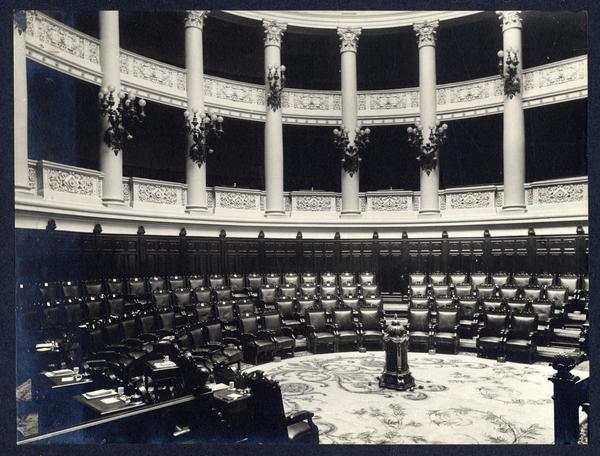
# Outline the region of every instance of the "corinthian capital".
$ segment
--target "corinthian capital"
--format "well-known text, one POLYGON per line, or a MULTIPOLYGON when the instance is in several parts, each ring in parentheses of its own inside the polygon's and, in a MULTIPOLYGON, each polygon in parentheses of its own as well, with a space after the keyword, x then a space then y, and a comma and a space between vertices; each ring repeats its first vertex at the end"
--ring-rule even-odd
POLYGON ((347 51, 356 52, 358 44, 359 37, 361 34, 361 28, 341 27, 336 30, 340 40, 340 51, 343 52, 347 51))
POLYGON ((413 29, 415 32, 417 37, 418 47, 420 48, 424 46, 435 46, 436 44, 437 29, 439 25, 439 21, 427 21, 413 24, 413 29))
POLYGON ((275 21, 263 20, 264 35, 264 42, 265 46, 281 46, 281 42, 284 32, 287 28, 287 24, 277 22, 275 21))
POLYGON ((204 20, 210 11, 208 10, 192 10, 186 11, 185 18, 185 27, 193 27, 201 29, 203 28, 204 20))
POLYGON ((502 30, 504 31, 511 28, 522 28, 522 22, 521 11, 496 11, 502 26, 502 30))

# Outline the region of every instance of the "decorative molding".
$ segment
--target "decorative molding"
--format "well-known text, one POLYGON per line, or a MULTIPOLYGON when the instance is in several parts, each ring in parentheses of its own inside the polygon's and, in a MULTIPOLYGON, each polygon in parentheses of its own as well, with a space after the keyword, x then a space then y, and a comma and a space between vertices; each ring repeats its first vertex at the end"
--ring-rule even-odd
POLYGON ((344 27, 338 27, 337 32, 340 42, 340 52, 344 52, 348 51, 353 52, 357 52, 358 41, 361 34, 362 28, 344 27))
POLYGON ((420 48, 426 46, 436 46, 437 30, 439 25, 439 21, 435 20, 436 21, 426 21, 419 23, 413 24, 413 29, 416 33, 418 46, 420 48))
POLYGON ((48 184, 50 189, 54 191, 78 194, 86 196, 94 196, 94 186, 93 177, 71 171, 64 171, 57 169, 48 169, 48 184))
POLYGON ((130 183, 128 182, 123 182, 123 197, 124 201, 131 201, 131 190, 130 183))
POLYGON ((185 28, 192 27, 198 28, 203 30, 204 21, 210 11, 211 10, 188 10, 185 14, 185 28))
POLYGON ((296 210, 301 211, 332 211, 331 197, 315 196, 295 196, 295 202, 296 210))
POLYGON ((170 205, 176 205, 178 200, 177 195, 177 190, 176 188, 159 185, 147 184, 138 184, 137 187, 138 198, 140 202, 170 205))
POLYGON ((496 12, 501 23, 502 29, 503 32, 511 28, 522 28, 522 22, 521 11, 512 11, 506 10, 508 11, 498 11, 496 12))
POLYGON ((29 166, 28 169, 28 182, 29 186, 34 192, 37 191, 38 186, 37 179, 37 170, 35 166, 29 166))
POLYGON ((360 196, 359 199, 360 211, 362 212, 366 212, 367 210, 367 206, 368 202, 366 197, 364 196, 360 196))
POLYGON ((215 206, 215 193, 212 191, 207 191, 207 204, 208 208, 214 208, 215 206))
POLYGON ((257 210, 257 205, 256 196, 258 195, 236 192, 219 192, 219 206, 223 208, 246 210, 257 210))
POLYGON ((376 211, 405 211, 409 209, 410 197, 402 196, 396 196, 388 195, 386 196, 379 196, 369 197, 371 204, 371 210, 376 211))
POLYGON ((275 21, 263 20, 262 24, 264 29, 264 46, 274 46, 281 47, 281 42, 283 35, 287 28, 286 24, 275 21))
POLYGON ((450 208, 453 209, 463 209, 482 208, 493 207, 492 194, 488 192, 468 192, 466 193, 461 193, 457 194, 453 193, 445 196, 447 200, 449 196, 450 208))
POLYGON ((551 204, 581 201, 584 199, 584 184, 567 184, 565 185, 559 185, 537 188, 537 202, 540 204, 551 204))

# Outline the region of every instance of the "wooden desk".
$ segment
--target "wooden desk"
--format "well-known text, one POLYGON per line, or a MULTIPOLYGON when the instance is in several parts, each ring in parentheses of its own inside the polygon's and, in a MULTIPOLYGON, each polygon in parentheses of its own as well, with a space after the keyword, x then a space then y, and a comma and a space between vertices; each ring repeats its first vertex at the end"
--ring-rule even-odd
POLYGON ((82 404, 101 416, 117 412, 121 412, 141 407, 147 405, 142 401, 131 403, 126 403, 123 399, 119 398, 115 390, 114 395, 98 398, 86 399, 82 394, 72 397, 78 402, 82 404))

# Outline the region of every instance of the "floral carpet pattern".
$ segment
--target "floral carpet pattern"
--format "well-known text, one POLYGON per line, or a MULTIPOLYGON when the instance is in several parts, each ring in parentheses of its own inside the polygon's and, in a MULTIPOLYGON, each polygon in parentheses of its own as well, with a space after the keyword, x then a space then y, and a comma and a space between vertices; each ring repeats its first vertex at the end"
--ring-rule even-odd
POLYGON ((306 409, 315 413, 314 421, 319 427, 321 444, 553 444, 553 416, 552 385, 548 378, 555 372, 546 362, 530 365, 519 363, 502 363, 467 355, 429 355, 425 353, 409 353, 409 365, 416 384, 415 389, 404 392, 380 388, 377 381, 384 367, 384 352, 356 353, 338 353, 292 358, 255 367, 249 370, 261 369, 269 376, 280 382, 286 413, 306 409))

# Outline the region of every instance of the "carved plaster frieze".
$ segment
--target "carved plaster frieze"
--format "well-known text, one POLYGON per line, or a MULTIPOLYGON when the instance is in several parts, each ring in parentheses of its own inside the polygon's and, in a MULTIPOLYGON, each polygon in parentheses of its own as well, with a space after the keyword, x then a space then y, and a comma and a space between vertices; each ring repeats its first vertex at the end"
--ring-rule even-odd
POLYGON ((48 185, 51 190, 59 192, 64 192, 88 196, 94 196, 94 178, 86 175, 70 171, 65 171, 54 169, 48 169, 48 185))
POLYGON ((403 211, 408 210, 410 198, 405 196, 396 196, 390 195, 388 196, 378 196, 370 197, 371 205, 371 210, 376 211, 403 211))
POLYGON ((538 188, 537 191, 537 199, 539 204, 552 204, 579 201, 584 200, 584 184, 567 184, 563 185, 556 185, 538 188))
POLYGON ((35 191, 36 189, 37 191, 37 171, 35 167, 29 167, 28 170, 28 181, 29 187, 35 191))
POLYGON ((491 193, 485 192, 467 192, 469 193, 448 194, 450 201, 450 209, 460 209, 483 208, 490 207, 493 205, 491 193))
POLYGON ((138 184, 138 197, 139 201, 143 202, 159 204, 172 205, 177 204, 177 197, 178 191, 176 188, 151 184, 138 184))
POLYGON ((233 192, 224 192, 220 194, 219 203, 220 207, 225 208, 247 210, 257 210, 257 205, 256 196, 258 195, 233 192))
POLYGON ((124 201, 130 201, 131 199, 131 191, 129 182, 124 182, 123 185, 123 197, 124 201))
POLYGON ((298 93, 293 95, 293 107, 297 109, 318 110, 329 110, 330 108, 329 97, 325 95, 318 95, 306 93, 298 93))
POLYGON ((331 211, 331 197, 315 196, 300 196, 295 198, 296 202, 296 210, 301 211, 331 211))

